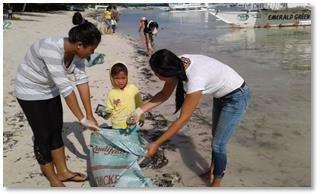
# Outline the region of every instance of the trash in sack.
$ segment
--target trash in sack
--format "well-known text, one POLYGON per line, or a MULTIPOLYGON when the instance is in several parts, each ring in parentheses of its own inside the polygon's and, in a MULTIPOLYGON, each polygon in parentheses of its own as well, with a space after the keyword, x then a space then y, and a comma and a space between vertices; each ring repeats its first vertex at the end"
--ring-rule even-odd
POLYGON ((139 160, 146 155, 146 148, 147 142, 139 136, 137 126, 136 126, 129 130, 121 129, 108 129, 102 128, 100 132, 92 132, 90 139, 90 163, 95 185, 101 187, 119 187, 128 188, 151 187, 155 187, 149 178, 144 177, 139 166, 139 160))
POLYGON ((90 67, 96 64, 100 64, 104 63, 105 54, 97 53, 93 53, 95 54, 91 54, 87 59, 86 58, 84 62, 87 67, 90 67))

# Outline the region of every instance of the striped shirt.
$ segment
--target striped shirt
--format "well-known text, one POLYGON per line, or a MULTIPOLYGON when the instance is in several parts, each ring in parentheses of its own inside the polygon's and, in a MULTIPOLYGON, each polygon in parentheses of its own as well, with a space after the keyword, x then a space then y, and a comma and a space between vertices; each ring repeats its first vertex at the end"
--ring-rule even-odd
POLYGON ((67 69, 64 63, 64 38, 45 38, 47 39, 42 39, 34 43, 29 49, 23 61, 18 68, 15 80, 15 94, 17 98, 24 100, 44 100, 56 97, 61 94, 64 97, 70 94, 74 89, 76 85, 88 82, 87 76, 85 72, 85 64, 81 58, 75 55, 69 67, 67 69), (74 76, 73 80, 72 78, 72 72, 74 76))

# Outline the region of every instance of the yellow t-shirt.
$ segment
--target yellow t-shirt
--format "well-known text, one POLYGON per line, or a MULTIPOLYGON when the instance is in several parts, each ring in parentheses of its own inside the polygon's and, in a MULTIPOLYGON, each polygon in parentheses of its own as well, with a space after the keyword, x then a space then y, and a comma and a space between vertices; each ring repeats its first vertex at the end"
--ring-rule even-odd
POLYGON ((107 20, 111 20, 111 12, 106 10, 104 12, 104 19, 107 20))
POLYGON ((111 112, 111 119, 112 127, 115 128, 124 129, 128 128, 126 121, 127 117, 137 108, 141 106, 142 102, 141 97, 139 90, 136 86, 132 84, 128 84, 124 89, 120 89, 114 88, 109 91, 107 96, 106 103, 106 107, 107 111, 111 112))

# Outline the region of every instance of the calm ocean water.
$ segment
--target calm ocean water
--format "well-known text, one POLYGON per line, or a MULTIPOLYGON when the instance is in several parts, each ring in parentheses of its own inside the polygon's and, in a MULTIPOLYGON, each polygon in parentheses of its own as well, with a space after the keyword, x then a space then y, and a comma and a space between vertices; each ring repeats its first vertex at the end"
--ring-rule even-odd
POLYGON ((233 29, 223 22, 218 20, 207 11, 179 11, 169 12, 156 8, 151 10, 135 9, 129 9, 123 10, 118 27, 119 31, 132 37, 138 39, 138 30, 137 21, 142 15, 159 23, 160 30, 156 39, 156 49, 167 48, 179 54, 188 53, 203 54, 217 58, 228 58, 231 62, 242 63, 247 63, 249 62, 268 69, 279 69, 300 70, 311 69, 312 50, 311 31, 311 27, 274 28, 266 29, 262 28, 248 29, 233 29))

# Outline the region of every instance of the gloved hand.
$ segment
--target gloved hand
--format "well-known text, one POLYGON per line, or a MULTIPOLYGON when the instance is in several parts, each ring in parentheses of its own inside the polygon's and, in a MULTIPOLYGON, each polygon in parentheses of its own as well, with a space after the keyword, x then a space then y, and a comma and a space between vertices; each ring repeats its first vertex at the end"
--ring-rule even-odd
POLYGON ((100 129, 93 121, 88 119, 85 117, 84 118, 80 120, 81 125, 82 125, 89 129, 93 131, 100 131, 100 129))
POLYGON ((126 120, 128 126, 129 124, 129 126, 137 123, 138 123, 140 119, 142 114, 143 114, 143 110, 139 107, 137 108, 136 108, 134 112, 130 114, 126 120))

